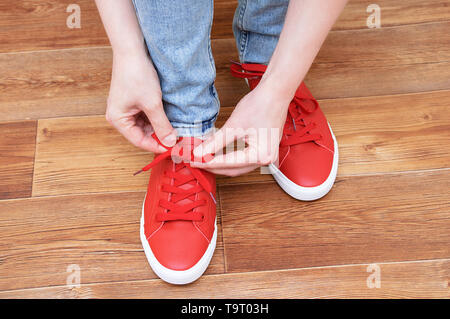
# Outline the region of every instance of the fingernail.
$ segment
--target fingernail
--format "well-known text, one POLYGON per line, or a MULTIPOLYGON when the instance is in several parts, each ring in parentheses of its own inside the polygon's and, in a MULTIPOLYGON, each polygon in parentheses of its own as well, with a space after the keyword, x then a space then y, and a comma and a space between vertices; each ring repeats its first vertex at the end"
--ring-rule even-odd
POLYGON ((175 145, 176 141, 176 136, 175 136, 171 134, 172 135, 169 135, 163 139, 162 143, 166 146, 171 147, 175 145))

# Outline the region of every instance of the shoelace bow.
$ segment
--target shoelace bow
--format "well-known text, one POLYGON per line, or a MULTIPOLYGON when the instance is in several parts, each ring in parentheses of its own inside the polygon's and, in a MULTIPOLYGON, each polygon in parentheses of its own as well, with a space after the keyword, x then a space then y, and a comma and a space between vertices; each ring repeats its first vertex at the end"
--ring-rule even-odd
MULTIPOLYGON (((172 170, 163 172, 165 176, 170 178, 172 183, 161 185, 161 190, 169 194, 169 200, 162 199, 158 202, 159 206, 165 209, 166 213, 158 213, 156 216, 157 221, 163 222, 176 220, 193 221, 202 221, 204 217, 202 213, 193 211, 195 208, 206 205, 208 201, 197 198, 197 194, 203 191, 208 192, 216 204, 216 201, 213 195, 212 185, 208 180, 201 169, 191 167, 189 162, 182 160, 180 163, 175 163, 172 170), (191 174, 184 174, 180 172, 185 168, 188 169, 191 174), (185 204, 179 204, 179 202, 189 198, 190 202, 185 204), (191 187, 183 189, 182 186, 190 183, 191 187)), ((135 175, 148 170, 154 167, 172 155, 172 151, 173 147, 168 148, 159 142, 155 134, 152 135, 158 143, 168 150, 159 155, 150 163, 134 174, 135 175)), ((181 148, 179 155, 182 156, 183 148, 181 148)), ((191 150, 191 162, 194 157, 191 150)), ((203 157, 201 162, 206 162, 203 157)))
MULTIPOLYGON (((304 123, 304 118, 309 114, 315 111, 318 107, 318 103, 314 98, 304 83, 302 82, 288 108, 288 114, 292 122, 292 129, 285 125, 283 131, 284 138, 282 139, 280 144, 283 146, 287 146, 314 141, 322 138, 321 134, 312 134, 310 131, 316 127, 316 124, 312 122, 308 124, 304 123), (311 101, 312 105, 307 102, 311 101)), ((263 75, 267 67, 265 65, 257 64, 250 64, 240 63, 232 61, 230 68, 232 75, 239 78, 245 78, 250 80, 254 79, 259 80, 263 75)))

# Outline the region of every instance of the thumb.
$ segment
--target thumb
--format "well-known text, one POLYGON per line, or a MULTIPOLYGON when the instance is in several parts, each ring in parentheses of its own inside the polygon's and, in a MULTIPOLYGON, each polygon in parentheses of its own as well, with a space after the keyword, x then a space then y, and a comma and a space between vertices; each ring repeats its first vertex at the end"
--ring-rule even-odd
POLYGON ((163 145, 167 147, 171 147, 175 145, 177 140, 177 131, 173 128, 166 115, 161 101, 157 106, 153 107, 146 107, 143 111, 147 116, 154 130, 156 135, 163 145))

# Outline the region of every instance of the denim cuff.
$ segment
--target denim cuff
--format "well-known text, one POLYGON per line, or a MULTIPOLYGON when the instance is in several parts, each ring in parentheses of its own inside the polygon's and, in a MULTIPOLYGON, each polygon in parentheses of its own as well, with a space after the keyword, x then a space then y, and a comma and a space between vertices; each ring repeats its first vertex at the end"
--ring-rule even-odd
POLYGON ((176 122, 171 122, 172 126, 177 130, 178 136, 191 137, 200 137, 206 135, 211 132, 215 127, 215 123, 218 115, 217 113, 214 117, 209 120, 198 123, 189 124, 176 122))

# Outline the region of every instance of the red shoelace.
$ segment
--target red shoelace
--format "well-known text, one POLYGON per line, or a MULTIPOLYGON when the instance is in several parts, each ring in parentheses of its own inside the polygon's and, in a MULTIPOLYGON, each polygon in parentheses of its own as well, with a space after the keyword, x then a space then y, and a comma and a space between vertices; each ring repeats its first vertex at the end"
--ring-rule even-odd
MULTIPOLYGON (((302 82, 288 108, 288 117, 286 121, 292 121, 292 129, 285 125, 283 131, 283 138, 280 143, 281 146, 289 146, 309 142, 313 142, 323 137, 319 134, 314 134, 310 131, 315 128, 316 124, 312 122, 308 124, 305 123, 304 118, 309 114, 313 112, 318 108, 318 104, 304 83, 302 82)), ((245 78, 250 80, 255 79, 261 79, 267 67, 265 65, 257 64, 244 64, 232 61, 230 69, 233 76, 240 78, 245 78)))
MULTIPOLYGON (((208 201, 199 199, 197 194, 204 191, 208 192, 215 203, 212 186, 201 169, 191 167, 190 163, 182 159, 184 149, 182 146, 178 154, 181 161, 178 163, 174 162, 171 170, 164 171, 164 175, 170 178, 171 183, 161 185, 161 190, 169 194, 168 200, 162 199, 158 202, 159 206, 165 209, 165 213, 158 213, 156 216, 157 221, 163 222, 176 220, 193 221, 202 221, 204 217, 200 212, 194 212, 195 208, 206 205, 208 201), (186 199, 190 199, 182 204, 178 203, 186 199), (192 187, 180 187, 188 184, 192 187), (187 175, 185 169, 189 172, 187 175)), ((158 143, 167 149, 167 151, 159 155, 149 164, 133 175, 135 175, 148 170, 154 167, 166 159, 172 156, 173 147, 169 148, 160 143, 155 134, 152 135, 158 143)), ((194 147, 190 147, 191 151, 190 157, 192 162, 194 157, 192 153, 194 147)), ((201 162, 206 162, 203 157, 201 162)))

